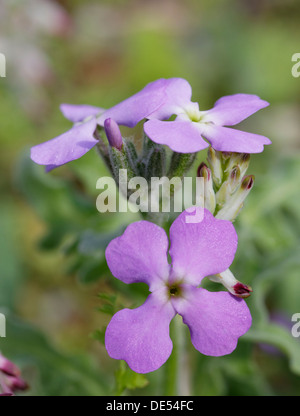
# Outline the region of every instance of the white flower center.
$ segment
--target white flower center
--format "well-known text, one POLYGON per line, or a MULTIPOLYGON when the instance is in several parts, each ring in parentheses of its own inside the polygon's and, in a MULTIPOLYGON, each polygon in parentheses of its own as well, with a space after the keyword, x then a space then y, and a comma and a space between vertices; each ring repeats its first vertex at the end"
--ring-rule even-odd
POLYGON ((181 120, 190 121, 198 123, 200 123, 204 122, 205 112, 199 110, 199 106, 198 103, 191 103, 190 105, 184 108, 182 108, 182 113, 179 113, 177 118, 181 120))

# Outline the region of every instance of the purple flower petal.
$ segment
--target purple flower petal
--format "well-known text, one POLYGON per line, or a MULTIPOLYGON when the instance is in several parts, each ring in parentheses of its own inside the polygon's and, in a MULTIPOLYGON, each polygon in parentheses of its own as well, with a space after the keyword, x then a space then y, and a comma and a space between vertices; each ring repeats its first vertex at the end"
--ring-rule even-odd
POLYGON ((166 99, 163 105, 149 116, 147 117, 150 119, 154 119, 165 120, 169 118, 174 114, 182 113, 183 109, 191 104, 192 90, 191 86, 185 79, 179 78, 172 78, 167 80, 165 94, 166 92, 166 99))
POLYGON ((105 111, 104 109, 89 105, 79 105, 65 104, 61 104, 60 108, 62 113, 63 113, 64 117, 74 123, 81 122, 87 118, 87 117, 99 115, 98 114, 105 111))
POLYGON ((124 126, 133 127, 145 118, 153 117, 168 118, 173 114, 180 104, 189 103, 192 92, 191 88, 188 82, 180 78, 172 78, 166 79, 162 78, 147 85, 142 90, 113 107, 105 111, 98 119, 98 123, 103 126, 105 119, 110 118, 114 119, 119 124, 124 126))
POLYGON ((170 267, 168 263, 167 254, 169 243, 167 236, 164 230, 151 222, 141 221, 129 225, 122 236, 116 238, 109 243, 105 253, 108 266, 115 277, 126 283, 144 282, 148 285, 151 291, 162 286, 164 281, 167 281, 170 267))
POLYGON ((185 211, 177 217, 170 229, 170 238, 171 242, 170 255, 172 259, 173 269, 173 275, 178 278, 184 278, 184 283, 198 286, 202 279, 207 276, 220 273, 228 269, 232 262, 237 248, 237 235, 231 222, 223 220, 216 219, 208 210, 204 210, 204 216, 202 221, 197 223, 187 223, 187 218, 190 214, 185 211))
POLYGON ((251 315, 246 303, 243 299, 237 298, 227 292, 217 292, 213 293, 201 288, 188 288, 185 293, 186 299, 179 299, 171 300, 175 309, 183 318, 183 322, 189 327, 191 335, 191 340, 195 348, 203 354, 211 356, 220 356, 229 354, 236 349, 238 338, 247 332, 251 326, 252 320, 251 315))
POLYGON ((214 149, 218 151, 226 152, 249 153, 261 153, 264 149, 264 145, 268 145, 272 143, 267 137, 260 135, 246 132, 230 128, 224 127, 219 126, 211 124, 201 125, 202 135, 209 141, 214 149))
POLYGON ((189 121, 178 121, 180 120, 170 121, 150 120, 144 124, 144 131, 151 140, 157 143, 169 146, 173 151, 181 153, 192 153, 197 152, 206 148, 210 145, 202 139, 201 134, 197 125, 189 121))
POLYGON ((65 133, 51 140, 35 146, 31 150, 31 159, 38 164, 48 166, 48 171, 53 168, 60 166, 70 161, 78 159, 86 153, 97 144, 97 140, 93 136, 96 126, 96 119, 89 120, 90 121, 74 127, 65 133))
POLYGON ((119 125, 124 125, 129 127, 133 127, 145 118, 149 117, 152 113, 160 108, 167 100, 166 90, 172 91, 172 88, 176 89, 178 85, 178 78, 172 78, 170 79, 160 79, 147 85, 139 92, 104 112, 98 119, 98 123, 103 126, 105 119, 110 118, 114 119, 119 125))
POLYGON ((269 103, 261 99, 257 95, 243 94, 237 94, 233 95, 227 96, 221 98, 217 101, 212 109, 206 112, 206 117, 207 121, 211 121, 215 124, 223 126, 229 126, 237 124, 247 118, 261 109, 269 106, 269 103))
POLYGON ((175 313, 171 303, 166 301, 165 294, 160 291, 150 294, 145 303, 137 309, 124 309, 115 314, 112 319, 107 328, 105 336, 105 343, 107 351, 111 358, 122 360, 126 361, 131 369, 138 373, 146 373, 154 371, 163 365, 170 355, 172 350, 172 342, 169 335, 169 325, 175 313))

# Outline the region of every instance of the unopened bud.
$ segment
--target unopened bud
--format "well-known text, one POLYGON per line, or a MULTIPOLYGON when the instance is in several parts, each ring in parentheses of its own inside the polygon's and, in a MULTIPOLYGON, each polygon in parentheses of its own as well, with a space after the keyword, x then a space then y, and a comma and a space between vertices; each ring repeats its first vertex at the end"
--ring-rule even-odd
POLYGON ((241 177, 243 177, 246 173, 248 169, 250 162, 250 154, 242 154, 241 157, 241 161, 239 165, 241 170, 241 177))
POLYGON ((149 157, 146 163, 145 174, 146 180, 150 181, 152 177, 158 177, 160 178, 165 176, 166 174, 166 155, 165 148, 162 146, 156 146, 158 147, 152 149, 149 154, 149 157))
POLYGON ((190 169, 195 161, 197 156, 197 153, 181 153, 173 152, 170 163, 169 172, 168 170, 167 176, 170 178, 176 177, 183 178, 187 173, 190 169))
POLYGON ((123 145, 123 141, 121 133, 118 125, 113 119, 109 118, 105 120, 104 125, 105 132, 109 143, 111 147, 118 148, 116 149, 121 150, 123 145))
POLYGON ((199 166, 197 170, 197 175, 198 177, 202 177, 208 180, 212 179, 211 178, 211 172, 210 170, 204 162, 202 162, 199 166))
POLYGON ((230 194, 233 194, 239 185, 240 181, 242 177, 241 172, 241 170, 239 166, 235 166, 230 172, 228 180, 230 188, 230 194))
POLYGON ((227 270, 219 274, 212 276, 209 277, 210 280, 214 282, 220 283, 233 295, 242 298, 246 298, 250 296, 253 291, 251 287, 240 282, 236 279, 232 272, 228 269, 227 270))
POLYGON ((222 158, 224 162, 225 160, 225 162, 232 156, 232 152, 222 152, 222 158))
POLYGON ((210 211, 210 212, 214 213, 216 206, 216 196, 213 187, 213 183, 211 171, 207 166, 205 163, 201 163, 197 171, 197 176, 200 177, 204 179, 204 207, 210 211))
POLYGON ((254 184, 254 175, 249 175, 243 179, 242 183, 232 196, 229 197, 224 205, 217 214, 215 218, 222 219, 232 221, 235 219, 242 208, 245 200, 252 188, 254 184))
POLYGON ((235 166, 239 166, 242 178, 245 174, 249 166, 250 160, 250 154, 244 153, 231 153, 230 158, 227 164, 225 172, 228 174, 235 166))
POLYGON ((252 188, 254 184, 254 175, 249 175, 244 178, 242 182, 241 187, 243 190, 250 191, 252 188))
POLYGON ((240 177, 240 170, 239 166, 235 166, 230 173, 229 178, 231 179, 229 180, 233 182, 234 185, 239 179, 240 177))
POLYGON ((218 188, 221 186, 223 178, 222 157, 221 151, 220 153, 216 151, 211 147, 208 149, 207 160, 212 173, 214 183, 218 188))
POLYGON ((224 205, 237 188, 239 184, 240 178, 240 170, 239 166, 235 166, 231 171, 228 178, 222 185, 216 195, 216 200, 219 207, 223 207, 224 205))
POLYGON ((19 377, 16 377, 8 376, 5 381, 6 381, 6 385, 11 391, 20 390, 25 390, 28 388, 28 384, 23 380, 19 377))
POLYGON ((251 287, 248 285, 242 284, 240 281, 233 286, 233 291, 235 295, 239 297, 246 298, 250 296, 253 291, 251 287))

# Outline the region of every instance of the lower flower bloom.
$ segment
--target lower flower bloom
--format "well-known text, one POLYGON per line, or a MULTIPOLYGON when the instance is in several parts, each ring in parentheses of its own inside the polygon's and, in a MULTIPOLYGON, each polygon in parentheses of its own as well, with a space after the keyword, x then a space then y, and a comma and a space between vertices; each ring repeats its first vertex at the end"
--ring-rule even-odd
POLYGON ((114 276, 125 283, 143 282, 147 284, 151 293, 143 305, 135 309, 123 309, 114 315, 106 330, 105 343, 109 356, 115 359, 125 360, 131 369, 138 373, 148 373, 156 370, 166 362, 170 355, 173 347, 169 332, 169 324, 176 314, 181 315, 185 324, 189 327, 192 342, 195 348, 203 354, 211 356, 220 356, 229 354, 236 348, 238 338, 248 331, 252 321, 250 312, 244 300, 226 292, 211 292, 198 287, 204 277, 221 273, 228 269, 234 258, 237 246, 237 236, 233 225, 228 221, 216 219, 208 210, 204 210, 203 220, 198 223, 188 223, 186 220, 190 213, 184 212, 175 220, 170 229, 171 246, 169 251, 169 240, 164 230, 155 224, 145 221, 136 222, 128 226, 123 235, 111 241, 106 250, 106 257, 109 268, 114 276), (170 265, 168 261, 168 252, 172 261, 170 265))

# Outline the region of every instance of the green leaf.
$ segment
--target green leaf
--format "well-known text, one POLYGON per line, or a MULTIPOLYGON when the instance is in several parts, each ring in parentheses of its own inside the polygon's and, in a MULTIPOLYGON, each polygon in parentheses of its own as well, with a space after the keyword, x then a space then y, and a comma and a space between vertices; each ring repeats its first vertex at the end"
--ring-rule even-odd
POLYGON ((124 305, 120 305, 118 301, 118 297, 116 295, 112 294, 102 293, 98 293, 98 297, 103 301, 102 304, 98 309, 98 311, 112 316, 119 310, 124 307, 122 306, 124 305))
POLYGON ((59 225, 65 230, 70 228, 70 222, 74 228, 78 228, 78 225, 84 225, 87 221, 95 212, 95 205, 80 191, 76 187, 76 183, 69 180, 64 180, 51 174, 46 174, 42 168, 33 163, 26 153, 19 161, 15 174, 15 182, 17 187, 33 206, 41 218, 49 223, 59 225))
POLYGON ((288 357, 291 371, 300 375, 300 347, 299 340, 292 337, 291 332, 286 328, 270 321, 270 314, 266 304, 266 298, 268 294, 278 283, 287 272, 291 269, 299 268, 300 264, 299 251, 299 247, 295 247, 293 251, 283 252, 281 257, 276 259, 265 271, 257 275, 253 284, 254 294, 251 299, 251 303, 253 307, 250 306, 254 319, 254 325, 247 334, 244 335, 242 339, 248 340, 260 343, 264 343, 272 345, 276 347, 288 357))
POLYGON ((98 258, 94 259, 93 258, 87 259, 82 263, 77 272, 79 282, 83 284, 89 284, 97 281, 103 277, 104 272, 107 268, 106 263, 104 256, 102 258, 98 258))
POLYGON ((14 309, 15 303, 24 278, 24 272, 20 262, 20 252, 17 243, 18 241, 16 233, 16 225, 18 212, 12 202, 8 201, 2 201, 0 207, 0 228, 1 232, 0 245, 0 261, 1 267, 0 290, 0 307, 6 307, 12 310, 14 309))
POLYGON ((103 327, 103 328, 99 330, 95 330, 91 335, 91 337, 95 340, 99 341, 101 344, 105 345, 105 337, 106 327, 103 327))
POLYGON ((120 369, 115 372, 116 384, 116 395, 121 395, 126 389, 131 390, 140 389, 145 387, 148 385, 148 381, 145 375, 136 373, 130 369, 124 361, 120 361, 120 369))
POLYGON ((293 337, 288 329, 282 327, 278 325, 267 322, 269 323, 262 324, 249 330, 248 333, 243 336, 243 339, 248 340, 253 342, 270 344, 276 347, 285 354, 286 354, 289 359, 290 370, 296 374, 300 375, 300 346, 299 339, 293 337))
POLYGON ((125 227, 122 227, 112 232, 103 233, 97 232, 91 229, 86 230, 82 232, 79 238, 79 242, 78 249, 81 254, 90 255, 95 254, 99 254, 99 252, 105 250, 110 241, 120 235, 124 232, 125 227))

